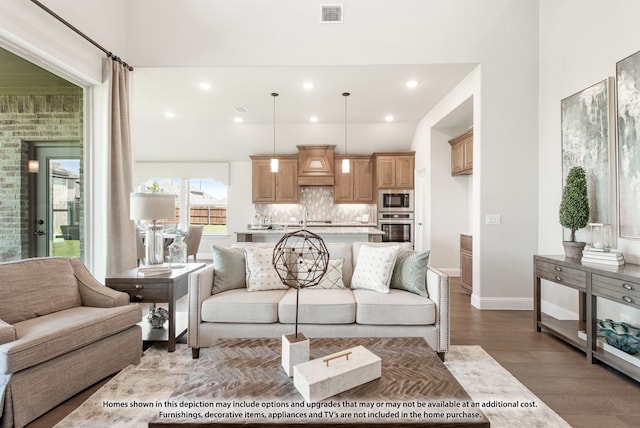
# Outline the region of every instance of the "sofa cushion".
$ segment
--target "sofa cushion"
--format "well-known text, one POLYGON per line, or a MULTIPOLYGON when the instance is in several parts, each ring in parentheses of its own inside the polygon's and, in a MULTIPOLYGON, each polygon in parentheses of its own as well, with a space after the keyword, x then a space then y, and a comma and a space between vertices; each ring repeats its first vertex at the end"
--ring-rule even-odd
MULTIPOLYGON (((335 260, 329 260, 325 274, 317 285, 310 286, 307 288, 320 289, 346 289, 343 280, 343 273, 342 275, 344 260, 342 259, 337 259, 335 260)), ((306 279, 307 275, 304 270, 298 271, 298 278, 306 279)), ((303 267, 307 266, 311 268, 313 262, 304 260, 303 263, 303 267)))
POLYGON ((246 283, 247 291, 259 291, 283 289, 288 289, 288 287, 282 283, 272 263, 273 259, 273 248, 247 247, 244 248, 246 263, 246 283))
POLYGON ((273 290, 250 292, 245 289, 233 289, 209 297, 203 301, 201 311, 202 322, 244 323, 274 323, 278 321, 278 303, 286 293, 286 290, 273 290))
POLYGON ((78 306, 82 304, 77 282, 74 272, 68 257, 52 257, 50 258, 36 258, 0 264, 0 319, 11 324, 78 306))
POLYGON ((232 289, 246 288, 245 258, 244 251, 240 249, 231 249, 222 247, 214 244, 211 247, 213 258, 214 276, 212 293, 215 294, 232 289))
MULTIPOLYGON (((298 324, 349 324, 355 322, 355 314, 356 312, 355 303, 352 291, 347 289, 322 289, 306 288, 300 290, 298 316, 298 324)), ((278 304, 278 314, 280 323, 287 324, 295 324, 296 300, 296 289, 290 289, 278 304)))
POLYGON ((378 325, 431 325, 435 323, 436 314, 436 310, 434 302, 428 298, 409 292, 395 289, 391 289, 388 294, 383 294, 369 290, 353 290, 357 310, 356 315, 356 321, 359 324, 378 325))
POLYGON ((36 365, 127 329, 141 321, 142 313, 139 305, 131 304, 130 305, 107 308, 103 308, 79 306, 13 324, 15 326, 17 339, 0 347, 0 373, 13 373, 36 365))
POLYGON ((329 253, 329 259, 332 260, 343 259, 342 274, 343 281, 346 287, 349 287, 353 273, 353 260, 352 255, 351 244, 343 243, 325 243, 326 246, 329 253))
POLYGON ((415 251, 409 250, 405 250, 398 253, 390 284, 390 288, 400 289, 414 293, 424 297, 429 297, 426 288, 426 274, 428 269, 428 265, 430 250, 415 251))
POLYGON ((364 289, 376 291, 382 293, 388 293, 391 277, 399 249, 399 245, 377 247, 371 246, 362 246, 359 252, 354 271, 351 283, 351 288, 356 289, 364 289))

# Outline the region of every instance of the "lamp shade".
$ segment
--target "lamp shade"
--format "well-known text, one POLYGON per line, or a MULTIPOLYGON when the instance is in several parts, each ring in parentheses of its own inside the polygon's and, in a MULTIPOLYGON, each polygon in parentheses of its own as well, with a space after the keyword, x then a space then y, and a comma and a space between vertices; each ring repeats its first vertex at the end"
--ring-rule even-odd
POLYGON ((175 220, 175 205, 176 195, 172 194, 148 193, 130 193, 130 219, 135 220, 175 220))

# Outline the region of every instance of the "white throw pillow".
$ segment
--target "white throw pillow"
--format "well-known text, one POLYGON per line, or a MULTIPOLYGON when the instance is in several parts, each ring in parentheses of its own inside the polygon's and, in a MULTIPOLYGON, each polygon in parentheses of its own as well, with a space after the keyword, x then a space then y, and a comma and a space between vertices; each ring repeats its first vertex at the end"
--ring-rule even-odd
POLYGON ((389 293, 389 288, 391 277, 399 249, 398 245, 378 247, 363 245, 358 255, 351 284, 351 289, 364 289, 376 291, 382 293, 389 293))
POLYGON ((259 291, 279 289, 288 289, 288 287, 282 283, 272 264, 273 256, 273 248, 245 247, 246 273, 246 283, 247 291, 259 291))
MULTIPOLYGON (((340 258, 341 259, 329 260, 326 272, 318 284, 308 288, 321 289, 345 289, 342 272, 344 259, 340 258)), ((304 271, 304 267, 312 267, 312 261, 303 260, 302 264, 302 268, 298 273, 298 279, 306 280, 308 273, 304 271)))

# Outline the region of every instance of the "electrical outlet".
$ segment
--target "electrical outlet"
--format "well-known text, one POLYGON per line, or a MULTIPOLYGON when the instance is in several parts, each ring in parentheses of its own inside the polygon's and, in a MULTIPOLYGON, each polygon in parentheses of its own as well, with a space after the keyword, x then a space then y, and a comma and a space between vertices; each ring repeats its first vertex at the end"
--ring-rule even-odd
POLYGON ((489 215, 488 213, 485 218, 485 224, 488 225, 501 225, 501 215, 499 214, 493 214, 489 215))
POLYGON ((630 318, 629 314, 623 313, 621 313, 620 316, 620 321, 625 323, 629 323, 630 322, 630 318))

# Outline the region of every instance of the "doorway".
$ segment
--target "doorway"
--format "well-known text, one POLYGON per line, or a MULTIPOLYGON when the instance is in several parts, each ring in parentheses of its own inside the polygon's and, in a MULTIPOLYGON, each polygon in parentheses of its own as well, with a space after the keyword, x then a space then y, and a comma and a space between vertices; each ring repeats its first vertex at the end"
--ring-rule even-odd
POLYGON ((29 205, 32 230, 29 246, 31 257, 63 256, 68 257, 83 257, 84 226, 83 217, 82 166, 81 142, 35 143, 31 146, 32 155, 28 166, 32 182, 32 191, 29 205))

